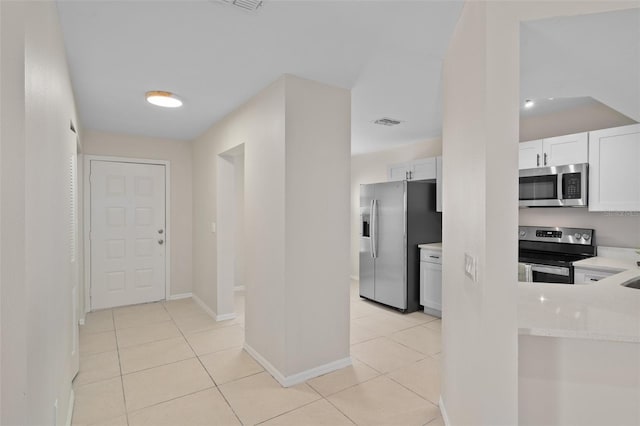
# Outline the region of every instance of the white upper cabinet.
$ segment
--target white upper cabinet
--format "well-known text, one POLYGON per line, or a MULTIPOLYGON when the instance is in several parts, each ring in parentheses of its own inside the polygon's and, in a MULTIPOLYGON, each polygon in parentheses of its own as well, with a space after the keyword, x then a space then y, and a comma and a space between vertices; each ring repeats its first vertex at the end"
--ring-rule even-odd
POLYGON ((533 141, 521 142, 519 145, 519 169, 525 169, 541 167, 542 165, 541 161, 542 153, 542 140, 531 140, 533 141))
POLYGON ((519 169, 556 166, 572 164, 587 163, 589 158, 588 133, 580 133, 524 142, 519 144, 519 169))
POLYGON ((388 167, 388 181, 396 181, 407 180, 409 179, 410 163, 400 163, 398 164, 393 164, 388 167))
POLYGON ((388 181, 413 180, 436 179, 436 161, 435 157, 429 158, 421 159, 403 163, 393 164, 388 167, 388 181))
POLYGON ((589 179, 589 211, 640 211, 640 124, 626 126, 589 132, 589 156, 590 160, 589 179))
POLYGON ((588 139, 588 133, 580 133, 543 139, 543 143, 542 166, 546 167, 572 164, 587 163, 589 158, 588 139))
POLYGON ((413 180, 436 179, 437 175, 436 168, 436 157, 432 157, 413 161, 413 165, 412 172, 409 179, 413 180))

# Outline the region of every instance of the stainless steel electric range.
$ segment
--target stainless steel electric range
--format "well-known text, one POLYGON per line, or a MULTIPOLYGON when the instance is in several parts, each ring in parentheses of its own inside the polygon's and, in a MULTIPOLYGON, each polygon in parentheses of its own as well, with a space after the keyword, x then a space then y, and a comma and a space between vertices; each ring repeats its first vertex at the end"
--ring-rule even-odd
POLYGON ((566 284, 574 284, 574 270, 573 263, 596 255, 595 230, 591 229, 555 227, 543 227, 519 226, 519 262, 525 266, 530 272, 530 281, 566 284))

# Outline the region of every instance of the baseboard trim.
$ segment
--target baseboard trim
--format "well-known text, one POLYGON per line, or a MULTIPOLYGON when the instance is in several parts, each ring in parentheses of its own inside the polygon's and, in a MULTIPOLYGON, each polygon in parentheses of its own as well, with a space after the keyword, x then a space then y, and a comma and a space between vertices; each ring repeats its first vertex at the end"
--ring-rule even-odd
POLYGON ((168 300, 177 300, 189 298, 193 297, 192 293, 190 292, 186 293, 184 293, 171 295, 166 299, 168 300))
POLYGON ((215 320, 217 320, 217 314, 200 299, 196 294, 192 294, 192 296, 191 296, 196 303, 209 315, 215 320))
POLYGON ((354 275, 350 275, 350 279, 355 281, 359 281, 359 276, 354 275))
POLYGON ((234 313, 228 313, 230 314, 226 314, 216 315, 215 319, 217 320, 215 321, 223 321, 235 319, 238 316, 234 313))
POLYGON ((74 408, 75 400, 75 394, 73 388, 71 388, 70 391, 69 401, 68 406, 68 410, 67 417, 65 425, 67 426, 71 426, 74 408))
POLYGON ((239 286, 235 286, 234 288, 234 292, 238 292, 245 291, 245 286, 243 285, 239 286))
POLYGON ((326 364, 289 376, 285 376, 260 354, 258 352, 245 342, 244 345, 244 349, 260 364, 284 387, 290 387, 316 377, 348 366, 352 364, 351 356, 326 364))
POLYGON ((439 406, 441 413, 445 426, 450 426, 451 424, 443 401, 442 396, 440 396, 439 401, 439 406))

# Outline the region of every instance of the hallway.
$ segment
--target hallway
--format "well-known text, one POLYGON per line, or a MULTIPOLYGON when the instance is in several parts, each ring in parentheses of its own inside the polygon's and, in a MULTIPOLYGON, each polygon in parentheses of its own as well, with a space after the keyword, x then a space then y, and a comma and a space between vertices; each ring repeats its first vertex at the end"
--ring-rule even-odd
POLYGON ((351 354, 354 365, 289 388, 283 388, 242 349, 244 338, 244 294, 236 293, 236 319, 217 323, 191 299, 186 299, 105 310, 87 314, 85 325, 80 328, 80 372, 74 381, 75 399, 73 425, 251 425, 255 424, 274 425, 443 425, 437 404, 440 392, 440 320, 420 312, 404 315, 359 299, 356 281, 351 283, 351 354))

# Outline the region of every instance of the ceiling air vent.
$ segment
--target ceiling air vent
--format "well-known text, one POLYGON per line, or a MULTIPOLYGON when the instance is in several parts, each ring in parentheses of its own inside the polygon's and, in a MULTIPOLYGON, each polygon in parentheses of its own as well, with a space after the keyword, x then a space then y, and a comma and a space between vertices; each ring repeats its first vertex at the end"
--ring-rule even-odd
POLYGON ((389 118, 380 118, 382 119, 375 120, 374 123, 377 124, 387 126, 394 126, 399 124, 402 122, 399 120, 397 120, 389 118))
POLYGON ((246 11, 250 11, 253 12, 258 10, 263 4, 263 0, 218 0, 223 3, 235 6, 246 11))

